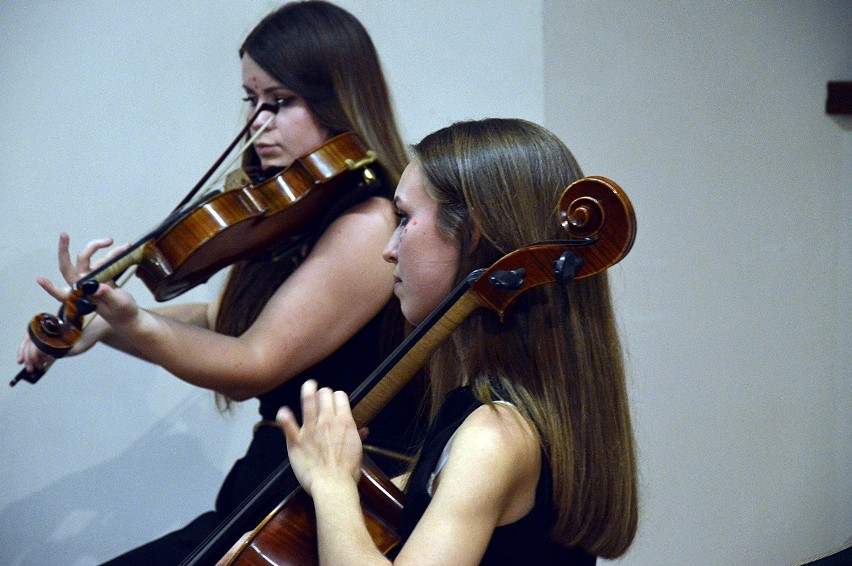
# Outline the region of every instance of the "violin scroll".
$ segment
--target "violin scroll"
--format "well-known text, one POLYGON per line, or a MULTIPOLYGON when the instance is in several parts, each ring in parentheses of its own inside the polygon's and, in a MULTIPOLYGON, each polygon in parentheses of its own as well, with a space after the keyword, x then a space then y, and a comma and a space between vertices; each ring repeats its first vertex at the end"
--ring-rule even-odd
POLYGON ((100 283, 94 279, 87 279, 78 286, 74 288, 69 296, 63 303, 58 315, 43 313, 35 316, 28 326, 28 332, 33 342, 39 349, 56 358, 65 356, 81 336, 84 317, 95 310, 95 306, 87 297, 96 292, 100 283))
MULTIPOLYGON (((87 297, 97 291, 99 284, 98 280, 91 278, 80 281, 72 290, 71 294, 63 303, 57 315, 42 313, 35 316, 30 322, 27 328, 28 334, 35 345, 42 351, 55 358, 64 357, 81 337, 84 317, 95 310, 95 306, 87 297)), ((49 365, 29 372, 25 369, 21 370, 11 382, 9 386, 14 386, 21 380, 34 384, 44 375, 49 365)))

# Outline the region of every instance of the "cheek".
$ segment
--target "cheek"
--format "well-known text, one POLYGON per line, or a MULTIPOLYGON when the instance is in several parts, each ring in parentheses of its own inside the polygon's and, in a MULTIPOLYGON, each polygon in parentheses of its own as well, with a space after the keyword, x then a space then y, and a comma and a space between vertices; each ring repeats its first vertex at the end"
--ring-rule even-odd
POLYGON ((312 145, 311 149, 317 147, 323 143, 329 138, 328 133, 305 106, 301 106, 293 110, 297 115, 293 123, 294 133, 295 137, 300 138, 308 145, 312 145))
POLYGON ((449 276, 445 265, 434 263, 416 263, 409 265, 410 269, 406 270, 404 277, 404 293, 400 296, 403 313, 409 322, 416 325, 423 321, 429 314, 437 308, 449 293, 452 281, 449 276))
POLYGON ((422 219, 411 218, 406 226, 398 232, 397 258, 404 286, 401 297, 404 314, 410 323, 417 324, 438 306, 443 299, 450 293, 458 263, 459 254, 457 248, 443 239, 431 228, 431 223, 422 219))
POLYGON ((412 222, 407 228, 408 234, 403 230, 399 240, 399 260, 404 269, 403 275, 411 291, 427 301, 441 299, 450 292, 458 264, 458 254, 455 249, 434 238, 423 238, 424 233, 412 222))
POLYGON ((418 222, 416 218, 410 218, 408 222, 398 230, 398 239, 399 253, 401 260, 410 265, 410 267, 416 271, 418 266, 430 262, 430 255, 432 251, 432 241, 429 236, 428 231, 423 229, 423 224, 418 222))
POLYGON ((316 121, 310 111, 303 107, 294 107, 279 112, 276 118, 276 130, 281 139, 290 152, 298 156, 309 153, 323 144, 328 138, 327 134, 316 121))

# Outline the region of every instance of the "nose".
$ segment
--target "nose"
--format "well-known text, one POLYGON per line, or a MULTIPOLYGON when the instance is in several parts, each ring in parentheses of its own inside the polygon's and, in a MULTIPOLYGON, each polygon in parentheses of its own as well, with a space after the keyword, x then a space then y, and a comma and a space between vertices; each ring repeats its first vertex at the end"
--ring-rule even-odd
POLYGON ((382 253, 382 256, 385 261, 393 264, 397 264, 397 251, 400 229, 399 225, 393 233, 382 253))
POLYGON ((274 117, 276 112, 270 109, 265 109, 259 112, 258 111, 264 103, 259 101, 254 110, 257 114, 252 122, 251 127, 252 131, 256 132, 258 130, 264 127, 268 127, 274 117))

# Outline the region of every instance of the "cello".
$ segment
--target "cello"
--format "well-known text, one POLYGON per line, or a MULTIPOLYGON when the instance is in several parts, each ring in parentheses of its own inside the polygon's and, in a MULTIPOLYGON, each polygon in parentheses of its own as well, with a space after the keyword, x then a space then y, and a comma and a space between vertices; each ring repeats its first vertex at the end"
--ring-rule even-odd
MULTIPOLYGON (((511 252, 488 268, 474 271, 444 300, 349 397, 357 427, 364 427, 404 386, 425 362, 431 353, 475 310, 485 308, 497 313, 502 321, 514 300, 528 290, 546 284, 562 284, 594 275, 619 262, 631 250, 636 234, 636 220, 632 205, 621 187, 605 177, 595 176, 578 180, 565 189, 558 203, 560 222, 571 238, 533 244, 511 252)), ((246 522, 272 508, 259 525, 246 536, 226 563, 238 566, 314 566, 318 560, 312 501, 298 484, 287 460, 272 474, 181 566, 204 566, 215 563, 247 530, 246 522)), ((403 505, 403 494, 365 459, 359 489, 367 528, 378 548, 386 554, 398 546, 401 540, 395 530, 403 505)))
MULTIPOLYGON (((97 291, 99 284, 115 280, 131 266, 136 266, 136 274, 150 290, 157 301, 167 301, 205 282, 222 268, 268 249, 277 242, 286 242, 315 221, 348 191, 356 191, 378 180, 370 166, 377 156, 354 132, 345 132, 329 139, 317 149, 295 160, 289 167, 266 179, 253 179, 240 169, 230 176, 224 190, 207 193, 199 202, 187 204, 248 129, 248 124, 203 178, 163 222, 111 261, 92 271, 76 282, 56 315, 44 313, 35 316, 28 325, 28 334, 38 348, 55 358, 63 357, 81 337, 84 317, 95 309, 87 297, 97 291)), ((9 384, 14 387, 21 380, 35 384, 44 374, 47 368, 30 372, 23 368, 9 384)), ((275 105, 263 104, 248 123, 264 111, 277 112, 275 105)))

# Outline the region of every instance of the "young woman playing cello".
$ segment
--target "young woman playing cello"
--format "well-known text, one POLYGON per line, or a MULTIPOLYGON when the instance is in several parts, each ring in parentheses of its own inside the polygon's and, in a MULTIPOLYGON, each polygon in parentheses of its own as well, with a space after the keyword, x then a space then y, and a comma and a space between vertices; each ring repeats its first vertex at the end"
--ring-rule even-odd
MULTIPOLYGON (((127 292, 102 284, 93 298, 98 312, 71 353, 76 355, 101 342, 157 364, 188 383, 216 391, 227 402, 259 397, 261 419, 272 423, 281 404, 298 406, 300 384, 310 379, 336 389, 351 390, 389 353, 402 328, 396 304, 389 308, 393 284, 392 267, 381 260, 381 251, 396 225, 390 197, 407 160, 396 126, 388 92, 374 46, 362 25, 349 13, 324 1, 288 3, 267 16, 251 31, 239 51, 242 63, 242 89, 252 110, 264 103, 278 105, 273 120, 248 150, 245 165, 276 172, 343 132, 355 132, 379 157, 372 166, 379 183, 367 190, 353 191, 294 239, 234 266, 220 300, 210 304, 187 304, 142 310, 127 292)), ((276 427, 258 427, 245 457, 236 463, 218 494, 215 510, 201 516, 184 528, 117 558, 109 564, 178 564, 279 465, 285 455, 284 441, 276 427)), ((403 398, 371 425, 370 443, 377 447, 406 452, 414 408, 403 398)), ((67 235, 60 236, 59 269, 69 285, 91 270, 93 253, 112 244, 110 239, 91 242, 73 262, 69 256, 67 235)), ((50 359, 25 338, 18 357, 29 371, 42 366, 50 359)), ((54 297, 62 301, 69 292, 43 278, 38 282, 54 297)), ((272 114, 264 110, 250 126, 255 133, 272 114)))
MULTIPOLYGON (((407 479, 401 548, 392 560, 397 565, 594 564, 597 556, 613 559, 627 551, 638 525, 637 475, 621 352, 605 273, 559 285, 540 286, 519 296, 502 325, 493 311, 475 311, 433 355, 427 369, 434 412, 418 460, 407 479)), ((429 135, 414 147, 414 159, 404 172, 394 198, 400 223, 384 250, 384 257, 394 268, 394 291, 409 322, 418 325, 467 274, 527 244, 563 238, 554 205, 563 189, 583 175, 568 149, 552 133, 527 121, 494 119, 459 123, 429 135)), ((391 558, 379 553, 363 523, 356 485, 363 450, 346 394, 307 381, 302 389, 302 424, 290 408, 282 408, 277 418, 285 433, 291 465, 302 487, 312 496, 316 513, 320 565, 387 564, 391 558)))

